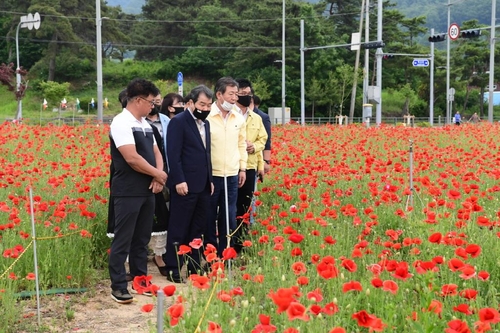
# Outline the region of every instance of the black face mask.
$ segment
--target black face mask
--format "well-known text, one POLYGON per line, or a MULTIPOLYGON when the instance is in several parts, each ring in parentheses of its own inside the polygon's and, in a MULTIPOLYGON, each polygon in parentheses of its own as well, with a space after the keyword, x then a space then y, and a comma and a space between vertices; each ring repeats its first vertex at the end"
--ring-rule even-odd
POLYGON ((198 110, 196 107, 193 112, 194 117, 203 121, 207 118, 210 112, 211 111, 206 111, 198 110))
POLYGON ((247 95, 245 96, 238 96, 238 103, 243 106, 246 107, 248 107, 250 105, 252 96, 247 95))
POLYGON ((155 105, 153 109, 150 110, 152 111, 148 114, 151 116, 156 115, 160 112, 161 106, 162 105, 155 105))
POLYGON ((174 114, 174 115, 178 115, 179 114, 185 110, 184 107, 172 107, 175 109, 174 114))

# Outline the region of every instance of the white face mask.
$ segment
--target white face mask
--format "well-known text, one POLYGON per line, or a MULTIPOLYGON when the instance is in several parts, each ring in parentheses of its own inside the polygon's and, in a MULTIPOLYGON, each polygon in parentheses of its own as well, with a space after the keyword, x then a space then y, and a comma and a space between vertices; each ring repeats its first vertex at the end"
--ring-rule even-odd
POLYGON ((229 112, 230 111, 231 111, 235 104, 232 104, 224 100, 224 101, 221 105, 221 106, 224 110, 229 112))

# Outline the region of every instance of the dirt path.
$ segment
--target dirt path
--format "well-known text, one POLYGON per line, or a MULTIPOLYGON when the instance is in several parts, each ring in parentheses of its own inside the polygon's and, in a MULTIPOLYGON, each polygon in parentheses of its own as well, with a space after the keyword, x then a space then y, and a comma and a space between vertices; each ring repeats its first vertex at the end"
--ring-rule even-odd
MULTIPOLYGON (((120 305, 110 298, 110 280, 104 280, 87 293, 67 295, 47 296, 41 298, 41 310, 42 324, 40 332, 70 332, 129 333, 156 332, 156 298, 139 295, 134 295, 135 300, 132 304, 120 305), (155 303, 153 311, 146 313, 141 311, 142 305, 155 303)), ((23 302, 24 327, 20 327, 14 332, 32 332, 37 323, 36 308, 36 298, 23 302), (29 320, 31 328, 26 328, 29 320)), ((173 284, 160 275, 156 266, 149 259, 148 266, 148 271, 153 277, 152 282, 162 288, 169 284, 173 284)), ((164 305, 165 310, 175 300, 167 298, 164 305)), ((175 284, 177 288, 183 288, 184 284, 175 284)))

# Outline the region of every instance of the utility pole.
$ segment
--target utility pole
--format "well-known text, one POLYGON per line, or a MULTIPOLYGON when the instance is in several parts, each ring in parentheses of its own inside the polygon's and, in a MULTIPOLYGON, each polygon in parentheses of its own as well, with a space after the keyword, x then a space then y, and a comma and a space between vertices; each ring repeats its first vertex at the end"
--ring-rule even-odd
MULTIPOLYGON (((380 125, 382 120, 382 48, 378 48, 376 52, 376 86, 380 93, 380 98, 376 106, 376 126, 380 125)), ((383 5, 383 0, 378 0, 377 35, 377 40, 382 40, 382 25, 383 5)))
MULTIPOLYGON (((359 67, 360 49, 359 48, 356 52, 356 56, 354 74, 353 85, 351 97, 350 114, 349 119, 349 123, 353 123, 354 113, 355 104, 356 98, 357 76, 358 69, 359 67)), ((359 34, 361 35, 363 26, 363 18, 362 20, 365 4, 365 0, 362 0, 361 10, 360 15, 359 34)))
POLYGON ((102 22, 101 15, 101 7, 100 0, 96 0, 96 44, 97 76, 97 122, 102 124, 103 118, 103 90, 102 67, 102 52, 101 29, 102 22))
POLYGON ((493 124, 493 102, 494 80, 494 75, 495 53, 495 40, 496 8, 496 0, 492 0, 491 19, 490 47, 490 52, 489 75, 489 84, 488 115, 488 121, 493 124))

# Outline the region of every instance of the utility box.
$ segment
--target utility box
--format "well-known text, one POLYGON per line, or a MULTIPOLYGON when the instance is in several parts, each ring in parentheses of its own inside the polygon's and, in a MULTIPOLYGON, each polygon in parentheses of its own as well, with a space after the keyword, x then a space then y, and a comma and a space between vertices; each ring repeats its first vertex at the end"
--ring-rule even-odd
MULTIPOLYGON (((271 108, 268 108, 268 114, 273 125, 277 124, 281 124, 283 123, 282 119, 283 111, 282 107, 275 107, 271 108)), ((289 107, 285 107, 285 119, 284 123, 289 123, 291 119, 291 111, 289 107)))
POLYGON ((363 104, 363 118, 371 118, 372 116, 372 109, 373 105, 371 104, 363 104))
POLYGON ((381 99, 381 91, 380 87, 376 86, 368 86, 368 101, 371 103, 379 104, 381 99))

